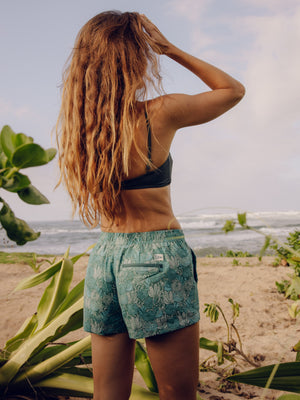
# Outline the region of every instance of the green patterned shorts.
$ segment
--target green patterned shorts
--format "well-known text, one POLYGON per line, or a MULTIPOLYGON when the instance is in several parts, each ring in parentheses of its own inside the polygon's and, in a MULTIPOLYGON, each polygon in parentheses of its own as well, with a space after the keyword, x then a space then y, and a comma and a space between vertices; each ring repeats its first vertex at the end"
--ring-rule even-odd
POLYGON ((196 257, 186 242, 182 230, 167 230, 133 233, 120 233, 102 232, 98 242, 92 251, 89 259, 85 282, 84 301, 84 327, 85 331, 103 335, 109 335, 126 332, 134 339, 148 337, 173 331, 194 324, 200 319, 197 286, 196 257))

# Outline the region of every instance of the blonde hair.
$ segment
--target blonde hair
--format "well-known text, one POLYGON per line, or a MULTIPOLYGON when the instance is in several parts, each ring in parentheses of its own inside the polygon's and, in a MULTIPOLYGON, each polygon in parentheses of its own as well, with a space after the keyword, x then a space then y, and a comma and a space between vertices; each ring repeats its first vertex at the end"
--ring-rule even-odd
POLYGON ((62 103, 56 129, 59 154, 60 178, 58 184, 64 183, 71 197, 74 217, 77 206, 81 218, 85 224, 95 227, 100 221, 101 214, 113 223, 122 210, 121 183, 128 175, 130 164, 130 153, 132 145, 146 163, 145 157, 138 147, 134 137, 134 131, 138 122, 137 100, 146 100, 148 87, 153 87, 159 92, 161 88, 161 79, 158 58, 159 49, 153 40, 145 31, 139 13, 108 11, 95 16, 84 25, 77 36, 74 47, 63 75, 62 103))

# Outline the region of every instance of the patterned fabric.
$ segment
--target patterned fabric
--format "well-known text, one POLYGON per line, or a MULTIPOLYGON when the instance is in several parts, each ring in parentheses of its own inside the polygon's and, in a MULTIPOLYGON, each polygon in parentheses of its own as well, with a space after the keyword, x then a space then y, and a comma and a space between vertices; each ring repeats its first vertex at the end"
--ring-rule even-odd
POLYGON ((89 332, 105 335, 127 332, 131 338, 143 338, 173 331, 196 323, 199 319, 199 309, 195 257, 185 241, 182 230, 168 230, 134 233, 114 233, 102 232, 99 239, 90 256, 85 282, 84 307, 84 329, 89 332))

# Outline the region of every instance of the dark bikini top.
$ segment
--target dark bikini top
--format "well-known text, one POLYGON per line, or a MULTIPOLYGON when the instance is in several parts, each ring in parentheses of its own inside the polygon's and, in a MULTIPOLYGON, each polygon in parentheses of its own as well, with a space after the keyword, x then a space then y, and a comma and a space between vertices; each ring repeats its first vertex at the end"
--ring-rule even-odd
POLYGON ((169 152, 168 158, 160 167, 150 171, 152 161, 151 154, 152 147, 151 142, 151 128, 147 113, 145 110, 145 116, 147 125, 148 137, 148 158, 149 162, 146 166, 146 173, 140 176, 130 179, 122 181, 121 188, 123 190, 141 189, 150 188, 155 188, 167 186, 171 183, 171 177, 173 160, 169 152))

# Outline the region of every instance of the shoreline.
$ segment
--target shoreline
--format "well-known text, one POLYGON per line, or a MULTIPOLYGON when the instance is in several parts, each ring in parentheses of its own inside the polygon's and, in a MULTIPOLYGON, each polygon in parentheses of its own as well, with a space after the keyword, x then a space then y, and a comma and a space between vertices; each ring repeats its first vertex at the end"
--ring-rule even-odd
MULTIPOLYGON (((211 323, 209 318, 204 314, 205 303, 218 302, 230 322, 231 318, 231 305, 227 300, 231 298, 240 304, 240 314, 235 323, 241 338, 244 352, 252 359, 260 360, 261 366, 282 362, 295 361, 296 354, 290 350, 299 340, 300 332, 300 323, 292 320, 288 313, 288 307, 294 302, 285 298, 276 289, 275 282, 288 278, 289 268, 284 266, 273 267, 274 257, 263 257, 261 262, 255 257, 197 257, 198 287, 200 303, 200 336, 213 340, 220 340, 225 342, 227 333, 226 326, 220 317, 216 323, 211 323)), ((23 264, 0 264, 1 279, 0 284, 0 297, 2 306, 0 310, 0 316, 2 323, 0 343, 1 349, 7 340, 14 335, 26 318, 34 313, 44 288, 48 285, 48 281, 36 287, 17 292, 12 292, 19 281, 34 273, 30 266, 23 264)), ((209 399, 213 395, 226 400, 235 400, 238 392, 228 388, 225 393, 221 393, 218 389, 217 375, 210 372, 200 372, 201 390, 200 394, 203 399, 209 399)), ((71 288, 84 278, 88 256, 84 256, 74 265, 74 277, 71 288)), ((246 385, 241 385, 244 397, 261 393, 261 389, 246 385)), ((68 335, 65 340, 75 340, 87 335, 80 329, 68 335)), ((200 362, 202 362, 214 353, 200 349, 200 362)), ((277 391, 269 391, 266 399, 277 399, 281 393, 277 391)), ((250 370, 252 366, 242 361, 239 365, 240 370, 250 370)), ((135 373, 135 382, 142 384, 139 376, 135 373)), ((213 366, 216 362, 211 360, 213 366)))

